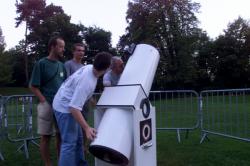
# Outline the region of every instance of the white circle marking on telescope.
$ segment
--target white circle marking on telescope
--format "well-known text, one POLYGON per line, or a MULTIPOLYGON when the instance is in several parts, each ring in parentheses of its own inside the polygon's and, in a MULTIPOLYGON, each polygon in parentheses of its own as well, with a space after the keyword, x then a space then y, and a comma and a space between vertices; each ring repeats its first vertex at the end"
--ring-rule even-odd
POLYGON ((151 130, 150 132, 150 126, 147 124, 143 126, 142 133, 144 139, 147 140, 150 136, 151 132, 150 134, 151 130), (146 133, 146 131, 147 131, 147 132, 146 133))
POLYGON ((147 113, 147 105, 145 103, 143 106, 143 111, 146 116, 147 113))

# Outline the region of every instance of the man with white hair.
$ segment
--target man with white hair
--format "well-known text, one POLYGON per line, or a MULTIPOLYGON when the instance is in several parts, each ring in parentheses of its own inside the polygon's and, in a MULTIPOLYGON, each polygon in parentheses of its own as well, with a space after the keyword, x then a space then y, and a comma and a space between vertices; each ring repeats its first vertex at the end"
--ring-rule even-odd
POLYGON ((103 84, 105 87, 108 86, 113 86, 117 85, 118 82, 122 73, 124 68, 124 64, 121 58, 117 56, 113 56, 115 57, 112 57, 111 62, 110 70, 106 72, 103 78, 103 84))

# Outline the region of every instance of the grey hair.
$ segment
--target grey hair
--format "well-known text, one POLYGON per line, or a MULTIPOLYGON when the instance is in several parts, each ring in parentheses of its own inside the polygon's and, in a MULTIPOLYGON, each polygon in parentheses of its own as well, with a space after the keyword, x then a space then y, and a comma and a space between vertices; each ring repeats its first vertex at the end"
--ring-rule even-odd
POLYGON ((116 60, 117 61, 121 60, 122 61, 121 57, 115 56, 114 55, 111 59, 111 63, 110 68, 113 69, 111 68, 115 67, 116 60))

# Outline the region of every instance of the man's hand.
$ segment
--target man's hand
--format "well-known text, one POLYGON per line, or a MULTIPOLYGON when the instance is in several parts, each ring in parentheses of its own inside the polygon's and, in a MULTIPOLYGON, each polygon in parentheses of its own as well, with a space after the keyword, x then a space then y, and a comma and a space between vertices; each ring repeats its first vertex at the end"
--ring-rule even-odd
POLYGON ((93 128, 88 125, 88 124, 82 115, 80 111, 81 110, 76 109, 72 107, 71 106, 70 111, 72 114, 72 115, 74 118, 80 125, 84 130, 86 135, 87 139, 92 141, 96 136, 97 132, 96 129, 93 128))
POLYGON ((40 103, 42 103, 46 102, 46 98, 43 96, 42 95, 39 99, 40 103))
POLYGON ((95 131, 97 130, 91 127, 88 127, 85 131, 86 136, 88 140, 93 141, 94 139, 95 138, 96 138, 97 131, 95 131))
POLYGON ((96 105, 96 101, 93 97, 89 99, 89 102, 92 107, 95 107, 96 105))
POLYGON ((34 86, 29 85, 31 86, 29 87, 30 89, 34 94, 34 95, 38 97, 40 103, 44 103, 46 100, 46 99, 43 95, 39 89, 40 88, 38 88, 34 86))

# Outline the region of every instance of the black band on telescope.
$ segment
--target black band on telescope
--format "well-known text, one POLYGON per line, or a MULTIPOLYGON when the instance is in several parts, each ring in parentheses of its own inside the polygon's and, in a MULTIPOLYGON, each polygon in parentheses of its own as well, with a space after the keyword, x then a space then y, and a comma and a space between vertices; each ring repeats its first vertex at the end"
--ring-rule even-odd
POLYGON ((150 114, 150 104, 148 98, 144 98, 144 100, 143 98, 140 104, 140 108, 142 109, 142 113, 144 118, 148 118, 150 114), (144 104, 146 107, 146 111, 144 106, 144 104))

